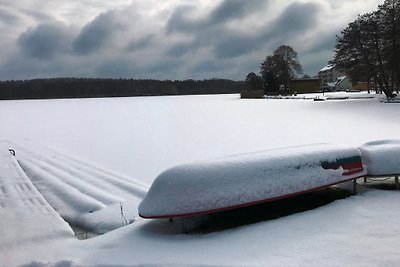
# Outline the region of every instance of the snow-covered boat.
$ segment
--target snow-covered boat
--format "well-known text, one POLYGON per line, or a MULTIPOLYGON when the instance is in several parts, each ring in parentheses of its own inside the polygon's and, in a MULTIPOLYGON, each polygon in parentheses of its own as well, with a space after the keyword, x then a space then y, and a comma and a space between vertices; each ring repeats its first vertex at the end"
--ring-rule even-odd
POLYGON ((379 140, 370 142, 369 142, 359 147, 362 156, 363 162, 366 167, 368 171, 368 176, 372 177, 375 176, 381 176, 400 175, 400 140, 379 140))
POLYGON ((363 166, 360 152, 357 148, 327 144, 312 145, 270 150, 254 153, 237 155, 207 162, 177 166, 163 172, 156 178, 146 196, 139 206, 139 215, 144 218, 166 218, 207 214, 241 207, 284 198, 328 187, 343 182, 365 176, 366 172, 363 166))

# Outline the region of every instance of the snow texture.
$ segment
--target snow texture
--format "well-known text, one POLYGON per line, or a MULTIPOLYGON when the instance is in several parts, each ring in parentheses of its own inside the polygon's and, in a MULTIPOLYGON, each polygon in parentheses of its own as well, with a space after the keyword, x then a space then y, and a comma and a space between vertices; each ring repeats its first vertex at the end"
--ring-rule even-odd
POLYGON ((400 140, 394 139, 392 140, 385 140, 375 141, 369 142, 359 147, 361 151, 363 163, 367 166, 368 175, 373 176, 379 176, 400 174, 400 140))
POLYGON ((321 166, 321 162, 328 162, 333 163, 345 158, 360 157, 360 153, 358 149, 350 147, 339 146, 328 144, 313 145, 271 150, 234 156, 208 162, 183 165, 172 168, 162 173, 156 178, 147 195, 139 206, 139 214, 144 217, 170 217, 210 211, 276 198, 317 188, 364 175, 364 170, 349 176, 343 176, 343 168, 334 169, 325 169, 321 166))

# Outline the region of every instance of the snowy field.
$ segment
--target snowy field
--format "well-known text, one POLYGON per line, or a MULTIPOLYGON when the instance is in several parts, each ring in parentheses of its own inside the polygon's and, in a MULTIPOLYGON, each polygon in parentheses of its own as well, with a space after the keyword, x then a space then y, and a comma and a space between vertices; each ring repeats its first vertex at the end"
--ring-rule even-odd
POLYGON ((182 232, 182 226, 177 222, 144 220, 137 216, 137 207, 156 176, 165 170, 176 165, 200 161, 208 161, 229 155, 277 148, 329 142, 343 145, 358 146, 374 140, 389 139, 400 139, 400 104, 381 103, 378 96, 359 93, 330 94, 335 97, 346 95, 350 99, 319 101, 296 99, 240 100, 238 95, 202 96, 141 97, 133 98, 0 101, 0 140, 9 142, 15 150, 18 162, 37 189, 57 212, 73 225, 90 229, 103 235, 79 241, 65 227, 48 238, 27 238, 24 233, 33 233, 37 229, 51 233, 54 221, 47 223, 25 215, 28 206, 17 206, 13 209, 0 207, 0 266, 163 266, 397 266, 400 259, 398 251, 400 240, 399 192, 362 186, 359 194, 313 209, 274 219, 203 234, 182 232))

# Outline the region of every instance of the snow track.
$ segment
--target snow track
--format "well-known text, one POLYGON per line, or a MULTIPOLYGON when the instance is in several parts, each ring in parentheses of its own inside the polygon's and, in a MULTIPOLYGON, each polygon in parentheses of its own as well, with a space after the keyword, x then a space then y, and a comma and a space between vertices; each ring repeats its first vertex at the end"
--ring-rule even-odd
POLYGON ((18 161, 22 168, 35 186, 54 209, 58 211, 64 219, 71 223, 85 228, 92 229, 96 227, 95 231, 103 233, 121 226, 121 206, 129 210, 124 212, 132 219, 136 217, 138 205, 147 192, 147 187, 140 183, 83 161, 50 149, 42 148, 33 150, 27 149, 30 145, 15 147, 18 161), (109 217, 110 212, 115 215, 109 217), (105 212, 108 216, 103 216, 105 212), (116 218, 110 221, 110 218, 116 218), (102 224, 101 228, 98 224, 102 224))

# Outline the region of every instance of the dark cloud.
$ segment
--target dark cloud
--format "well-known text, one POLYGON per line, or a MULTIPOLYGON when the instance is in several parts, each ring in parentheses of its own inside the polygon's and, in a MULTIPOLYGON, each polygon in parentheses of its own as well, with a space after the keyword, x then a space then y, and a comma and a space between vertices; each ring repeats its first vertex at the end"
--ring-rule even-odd
POLYGON ((155 38, 156 37, 152 34, 151 34, 139 39, 131 40, 126 47, 126 51, 130 52, 147 47, 147 46, 151 45, 155 38))
POLYGON ((264 8, 269 1, 265 0, 245 0, 247 1, 239 0, 224 0, 217 8, 212 11, 208 19, 208 25, 212 25, 226 22, 237 19, 240 19, 254 12, 264 8))
POLYGON ((260 47, 263 43, 258 42, 258 38, 254 37, 242 36, 230 36, 223 38, 215 45, 214 50, 215 53, 218 58, 232 58, 237 57, 252 51, 260 47))
POLYGON ((168 49, 166 53, 168 56, 175 57, 181 57, 192 51, 194 51, 198 46, 197 44, 193 42, 188 42, 190 43, 184 43, 176 45, 168 49))
POLYGON ((315 3, 299 3, 295 2, 289 5, 275 20, 256 31, 250 29, 246 34, 242 32, 238 33, 228 29, 224 23, 241 18, 265 8, 269 1, 261 1, 255 0, 251 1, 225 0, 205 17, 198 20, 190 20, 186 14, 191 13, 194 7, 190 6, 184 6, 177 9, 172 15, 167 25, 168 32, 179 32, 191 35, 195 38, 194 42, 187 44, 180 44, 175 46, 166 53, 169 55, 176 56, 185 54, 190 51, 194 51, 202 46, 212 46, 212 50, 217 58, 235 58, 262 48, 266 46, 277 46, 281 44, 286 43, 288 39, 298 36, 312 27, 316 20, 320 6, 315 3))
POLYGON ((217 27, 221 24, 234 20, 238 20, 264 8, 268 1, 264 0, 248 0, 244 1, 240 0, 225 0, 208 14, 205 17, 194 20, 189 17, 190 13, 196 10, 196 7, 191 5, 183 5, 175 9, 168 22, 166 28, 168 33, 177 32, 184 32, 188 33, 197 31, 208 30, 213 27, 217 27))
POLYGON ((328 35, 321 35, 319 36, 319 40, 314 43, 309 49, 305 50, 305 52, 309 52, 310 51, 314 52, 329 51, 333 51, 335 47, 336 38, 336 34, 339 32, 332 32, 332 34, 328 35))
POLYGON ((91 22, 82 28, 80 33, 75 40, 73 44, 73 48, 75 53, 79 55, 86 55, 95 52, 107 44, 107 42, 111 39, 113 34, 115 30, 118 30, 119 26, 116 20, 114 12, 106 12, 108 13, 103 13, 98 16, 91 22))
POLYGON ((191 5, 183 5, 174 9, 171 16, 167 22, 166 31, 169 34, 175 32, 192 32, 201 29, 201 21, 200 23, 190 19, 188 15, 188 13, 192 12, 195 8, 195 6, 191 5))
POLYGON ((300 3, 294 2, 287 7, 280 16, 274 24, 272 34, 288 36, 294 34, 298 34, 304 31, 309 29, 314 26, 318 15, 320 10, 320 6, 316 3, 300 3))
POLYGON ((18 42, 19 47, 23 54, 29 57, 36 58, 42 60, 48 60, 53 58, 57 53, 64 52, 68 51, 68 45, 71 43, 72 33, 67 26, 61 23, 47 23, 45 24, 41 24, 34 28, 30 28, 19 37, 18 42))

